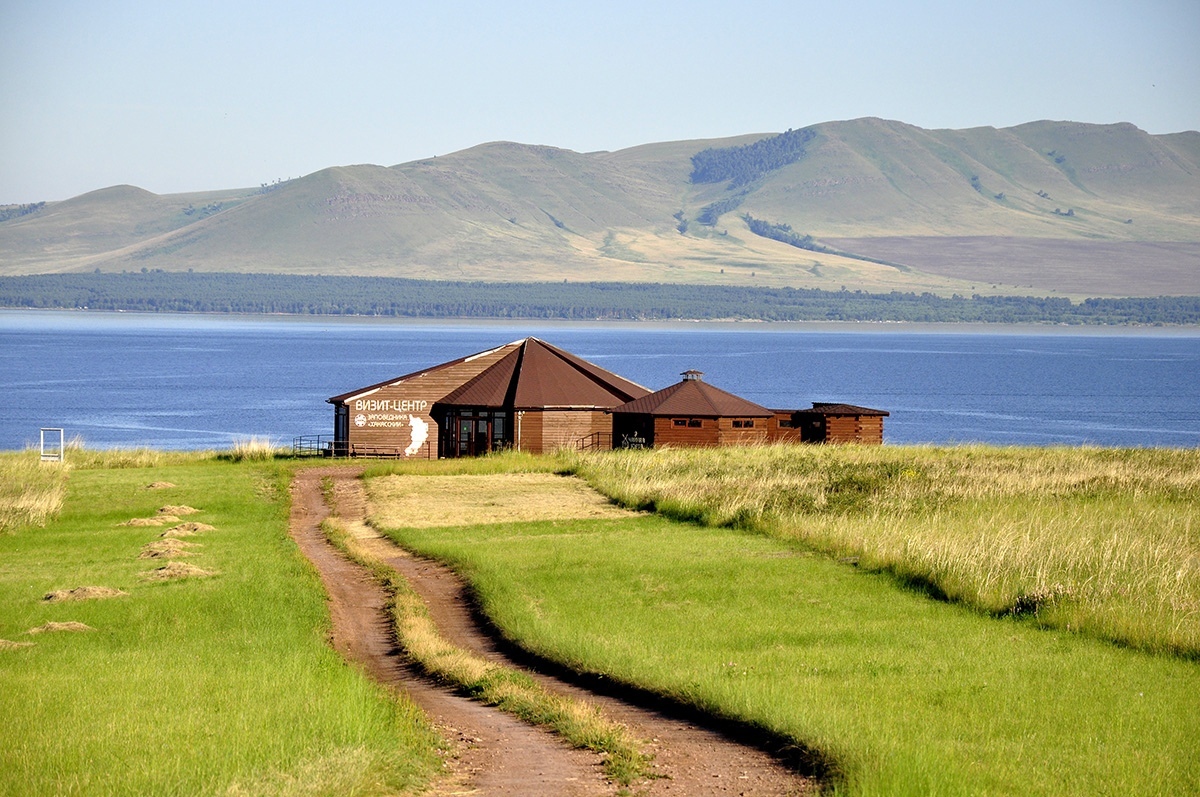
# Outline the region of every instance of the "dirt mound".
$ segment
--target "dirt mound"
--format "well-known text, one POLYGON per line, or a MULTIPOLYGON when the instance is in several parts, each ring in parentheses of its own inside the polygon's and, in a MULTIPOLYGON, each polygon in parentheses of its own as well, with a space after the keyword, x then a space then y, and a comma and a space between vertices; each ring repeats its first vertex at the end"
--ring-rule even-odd
POLYGON ((181 516, 199 513, 201 510, 185 505, 164 505, 158 510, 159 516, 181 516))
POLYGON ((144 527, 155 527, 165 525, 168 523, 176 523, 180 521, 180 517, 169 515, 161 515, 151 518, 134 518, 119 524, 119 526, 144 527))
POLYGON ((49 602, 73 601, 110 598, 127 595, 128 593, 118 589, 99 586, 82 586, 76 588, 52 591, 44 596, 43 600, 49 602))
POLYGON ((172 537, 158 540, 145 545, 139 555, 139 559, 166 558, 188 556, 193 555, 194 552, 188 549, 199 547, 198 543, 186 542, 172 537))
POLYGON ((146 489, 166 489, 178 486, 168 481, 156 481, 147 485, 146 489))
POLYGON ((162 567, 143 573, 142 578, 151 581, 164 581, 200 577, 207 577, 217 574, 215 572, 184 563, 173 561, 162 567))
POLYGON ((181 523, 166 530, 160 536, 165 538, 193 536, 198 533, 216 530, 215 527, 207 524, 195 522, 181 523))
POLYGON ((56 622, 52 621, 28 630, 27 634, 34 635, 47 632, 57 632, 61 631, 70 632, 94 631, 96 629, 81 622, 76 621, 56 622))
POLYGON ((0 651, 7 650, 11 650, 32 647, 35 643, 26 641, 20 642, 16 642, 4 639, 0 639, 0 651))

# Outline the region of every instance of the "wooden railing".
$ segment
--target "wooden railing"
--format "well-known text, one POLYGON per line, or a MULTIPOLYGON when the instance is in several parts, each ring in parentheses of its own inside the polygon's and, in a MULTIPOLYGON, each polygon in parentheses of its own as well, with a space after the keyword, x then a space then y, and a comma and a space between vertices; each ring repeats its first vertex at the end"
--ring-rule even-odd
POLYGON ((604 432, 595 432, 591 434, 580 438, 576 442, 576 448, 581 451, 588 450, 612 450, 612 434, 604 432))

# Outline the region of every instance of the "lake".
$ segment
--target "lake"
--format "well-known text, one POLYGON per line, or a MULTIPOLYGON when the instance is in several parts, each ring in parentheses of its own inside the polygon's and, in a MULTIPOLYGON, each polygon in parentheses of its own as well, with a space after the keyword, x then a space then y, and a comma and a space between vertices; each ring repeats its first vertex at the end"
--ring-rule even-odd
POLYGON ((1200 444, 1200 330, 1133 330, 914 328, 905 325, 691 324, 594 324, 531 322, 427 322, 309 317, 246 317, 0 310, 0 383, 6 402, 0 417, 0 450, 37 444, 39 427, 61 427, 90 447, 225 448, 237 439, 259 436, 289 445, 295 435, 332 433, 331 396, 532 335, 655 390, 673 383, 685 369, 702 370, 706 381, 770 408, 805 408, 815 401, 838 401, 889 410, 884 436, 888 443, 960 443, 1194 447, 1200 444))

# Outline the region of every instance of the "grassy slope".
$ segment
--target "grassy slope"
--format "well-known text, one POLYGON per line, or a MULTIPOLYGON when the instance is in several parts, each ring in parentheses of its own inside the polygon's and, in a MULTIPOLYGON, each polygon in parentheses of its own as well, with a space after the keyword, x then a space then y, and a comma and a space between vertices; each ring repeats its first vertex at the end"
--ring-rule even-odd
MULTIPOLYGON (((585 153, 499 142, 407 165, 334 167, 288 183, 183 227, 185 196, 157 197, 130 188, 106 189, 0 225, 0 272, 9 274, 64 270, 152 268, 307 273, 344 273, 489 280, 587 279, 780 285, 971 292, 971 278, 898 271, 854 260, 799 250, 751 235, 738 218, 741 211, 820 236, 1015 236, 1091 240, 1196 240, 1200 235, 1196 146, 1188 135, 1150 136, 1129 125, 1098 126, 1043 122, 1002 130, 927 131, 897 122, 865 119, 822 124, 804 159, 764 178, 740 207, 711 228, 692 223, 684 236, 676 228, 675 212, 693 219, 703 206, 727 194, 723 185, 690 185, 690 155, 706 147, 740 145, 758 137, 645 145, 614 153, 585 153), (81 220, 61 215, 74 203, 80 203, 81 220), (1054 214, 1056 207, 1075 210, 1072 218, 1054 214)), ((1014 280, 998 279, 995 292, 1011 291, 1014 280)))
POLYGON ((436 739, 411 706, 382 692, 344 664, 325 642, 327 615, 319 582, 286 537, 286 473, 273 466, 196 461, 196 457, 141 457, 164 464, 120 469, 75 467, 62 514, 43 528, 27 527, 0 538, 0 639, 35 642, 32 647, 0 651, 0 717, 0 794, 320 793, 388 794, 418 786, 434 772, 436 739), (142 546, 158 538, 161 528, 117 526, 132 517, 146 517, 165 504, 187 503, 204 511, 191 517, 218 529, 189 539, 204 545, 186 561, 220 575, 167 583, 147 583, 141 575, 164 563, 137 558, 142 546), (48 591, 87 585, 118 587, 131 594, 110 600, 49 604, 40 599, 48 591), (84 621, 94 632, 25 634, 47 621, 84 621), (179 488, 148 491, 146 484, 159 480, 173 481, 179 488))

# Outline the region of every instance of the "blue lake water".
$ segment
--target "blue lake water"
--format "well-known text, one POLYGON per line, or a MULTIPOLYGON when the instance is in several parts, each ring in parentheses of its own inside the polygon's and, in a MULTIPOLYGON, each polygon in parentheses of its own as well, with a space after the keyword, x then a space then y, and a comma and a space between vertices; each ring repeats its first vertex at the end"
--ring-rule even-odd
POLYGON ((0 311, 0 450, 37 444, 39 427, 62 427, 92 447, 226 448, 236 439, 258 436, 289 444, 295 435, 332 433, 330 396, 533 335, 655 390, 670 385, 687 368, 702 370, 708 382, 771 408, 803 408, 815 401, 840 401, 888 410, 884 436, 888 443, 949 443, 979 441, 1006 445, 1200 446, 1200 330, 1089 332, 1048 330, 982 331, 957 327, 929 330, 871 325, 833 327, 761 324, 667 324, 641 325, 492 322, 425 322, 15 311, 0 311))

